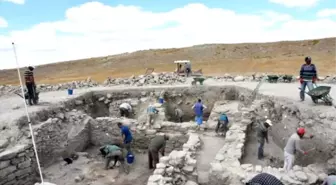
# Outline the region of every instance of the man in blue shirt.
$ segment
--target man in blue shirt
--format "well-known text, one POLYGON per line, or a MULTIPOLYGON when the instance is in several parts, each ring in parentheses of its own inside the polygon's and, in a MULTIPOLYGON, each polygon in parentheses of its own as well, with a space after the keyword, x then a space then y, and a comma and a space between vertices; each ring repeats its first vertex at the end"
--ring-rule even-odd
POLYGON ((119 122, 118 125, 119 129, 120 127, 122 137, 123 137, 124 146, 129 154, 130 152, 131 154, 131 143, 133 139, 132 134, 128 126, 126 126, 119 122))
POLYGON ((200 127, 200 126, 203 122, 203 113, 204 109, 208 108, 207 107, 203 105, 201 99, 198 99, 197 103, 194 104, 192 108, 194 110, 195 116, 196 114, 195 120, 198 126, 199 129, 200 127))
POLYGON ((228 125, 229 121, 227 115, 225 113, 221 113, 220 117, 219 117, 217 126, 215 131, 216 131, 217 134, 219 131, 223 133, 224 136, 224 138, 228 129, 228 125))

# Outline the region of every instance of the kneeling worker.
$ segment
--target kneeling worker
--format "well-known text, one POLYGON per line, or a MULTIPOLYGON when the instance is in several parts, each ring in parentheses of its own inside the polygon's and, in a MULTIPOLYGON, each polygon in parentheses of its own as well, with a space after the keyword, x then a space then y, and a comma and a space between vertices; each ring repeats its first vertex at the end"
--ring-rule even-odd
POLYGON ((122 103, 119 107, 121 117, 129 117, 129 116, 132 111, 132 107, 129 103, 123 102, 125 103, 122 103))
POLYGON ((156 165, 159 161, 159 152, 160 150, 163 157, 165 152, 166 141, 170 139, 169 138, 167 135, 157 135, 159 136, 155 136, 150 142, 148 149, 148 155, 149 169, 155 169, 156 167, 156 165))
POLYGON ((125 173, 128 173, 128 170, 125 163, 125 160, 122 154, 121 148, 115 145, 106 145, 102 147, 101 146, 100 151, 101 153, 106 160, 105 166, 105 170, 108 170, 109 168, 110 161, 114 159, 114 163, 112 167, 111 166, 112 170, 118 161, 119 161, 125 173))

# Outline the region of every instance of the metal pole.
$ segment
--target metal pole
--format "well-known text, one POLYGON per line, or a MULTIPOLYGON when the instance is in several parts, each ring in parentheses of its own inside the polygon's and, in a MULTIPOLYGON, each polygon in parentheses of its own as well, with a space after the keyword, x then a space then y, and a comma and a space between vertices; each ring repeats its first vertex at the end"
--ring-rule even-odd
MULTIPOLYGON (((36 158, 36 161, 38 166, 39 174, 40 172, 41 184, 43 185, 44 181, 43 182, 43 177, 39 161, 36 145, 35 143, 33 130, 31 125, 31 121, 29 116, 28 109, 25 98, 23 98, 24 103, 25 107, 26 114, 28 121, 30 131, 33 145, 34 150, 36 158)), ((16 50, 14 42, 12 42, 13 50, 17 67, 18 76, 19 78, 21 89, 22 97, 25 97, 24 92, 24 90, 23 85, 19 68, 19 62, 18 62, 16 50)))

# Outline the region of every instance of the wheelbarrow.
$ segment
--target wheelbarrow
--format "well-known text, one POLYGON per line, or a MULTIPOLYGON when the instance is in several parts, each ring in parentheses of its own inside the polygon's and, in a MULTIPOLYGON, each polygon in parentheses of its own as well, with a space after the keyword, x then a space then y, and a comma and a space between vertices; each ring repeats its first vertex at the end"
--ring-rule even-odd
POLYGON ((285 75, 282 77, 285 83, 289 83, 292 82, 293 78, 293 75, 285 75))
MULTIPOLYGON (((311 97, 313 102, 316 104, 318 103, 318 100, 322 100, 327 105, 333 105, 333 100, 329 93, 330 93, 331 87, 329 86, 317 86, 314 82, 313 85, 313 89, 311 89, 307 92, 306 90, 305 93, 311 97)), ((298 88, 301 90, 301 87, 298 88)))
POLYGON ((277 83, 277 82, 279 78, 277 75, 268 75, 267 78, 268 82, 271 83, 277 83))
POLYGON ((191 83, 192 85, 196 85, 198 81, 200 84, 201 85, 203 85, 203 83, 205 79, 204 77, 194 77, 192 82, 191 83))

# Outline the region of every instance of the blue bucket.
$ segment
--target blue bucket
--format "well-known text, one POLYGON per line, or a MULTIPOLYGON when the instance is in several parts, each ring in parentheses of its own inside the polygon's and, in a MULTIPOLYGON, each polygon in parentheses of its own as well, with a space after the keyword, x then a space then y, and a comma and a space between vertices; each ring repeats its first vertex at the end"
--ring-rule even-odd
POLYGON ((73 89, 68 89, 68 95, 73 95, 73 89))
POLYGON ((128 164, 132 164, 134 161, 134 155, 132 153, 128 153, 127 156, 127 162, 128 164))
POLYGON ((164 99, 163 98, 159 98, 159 103, 162 104, 164 103, 164 99))

